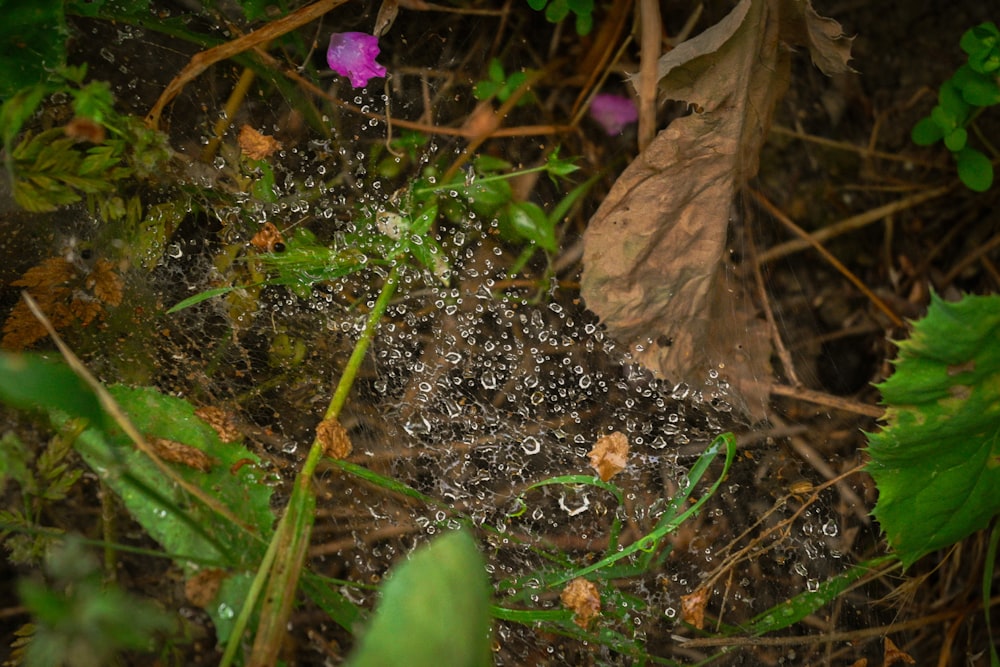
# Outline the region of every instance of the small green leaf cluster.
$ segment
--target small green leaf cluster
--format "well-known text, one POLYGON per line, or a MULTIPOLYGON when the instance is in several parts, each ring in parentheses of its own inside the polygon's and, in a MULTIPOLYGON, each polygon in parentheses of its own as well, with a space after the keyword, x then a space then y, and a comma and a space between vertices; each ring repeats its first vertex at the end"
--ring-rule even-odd
POLYGON ((546 18, 549 22, 556 23, 564 19, 572 12, 576 17, 576 33, 581 36, 589 34, 593 26, 593 14, 594 5, 593 0, 526 0, 533 10, 540 11, 544 9, 546 18))
MULTIPOLYGON (((473 89, 473 95, 480 100, 485 100, 495 97, 501 102, 506 102, 513 93, 517 89, 527 81, 531 70, 524 70, 507 74, 504 70, 503 64, 498 58, 492 58, 488 67, 488 79, 476 83, 473 89)), ((534 101, 534 96, 529 92, 518 100, 517 107, 534 101)))
POLYGON ((912 130, 911 137, 916 144, 927 147, 941 140, 955 157, 960 179, 970 189, 979 192, 989 189, 993 181, 993 169, 990 159, 982 152, 968 145, 970 124, 984 108, 1000 104, 1000 31, 994 23, 988 22, 969 30, 961 37, 960 46, 968 56, 968 62, 940 87, 937 104, 928 116, 920 120, 912 130))

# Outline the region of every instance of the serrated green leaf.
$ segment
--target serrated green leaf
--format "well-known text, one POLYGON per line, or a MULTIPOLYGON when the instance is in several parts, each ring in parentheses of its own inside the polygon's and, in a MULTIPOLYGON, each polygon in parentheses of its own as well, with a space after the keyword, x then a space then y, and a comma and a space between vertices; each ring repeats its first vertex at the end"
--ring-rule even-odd
POLYGON ((991 187, 994 175, 992 163, 986 155, 976 149, 966 146, 959 152, 955 154, 958 172, 961 181, 971 190, 978 192, 984 192, 991 187))
POLYGON ((491 663, 489 629, 489 587, 483 560, 472 538, 466 532, 458 531, 439 537, 430 544, 417 550, 408 561, 398 566, 382 587, 382 599, 367 631, 361 639, 357 650, 347 663, 348 667, 380 667, 388 665, 406 665, 410 667, 484 667, 491 663))
POLYGON ((953 544, 986 525, 1000 510, 1000 433, 1000 296, 968 296, 955 303, 947 303, 934 294, 927 316, 915 323, 911 338, 900 342, 895 373, 879 386, 886 407, 886 427, 879 433, 868 434, 870 462, 868 468, 879 490, 879 499, 873 513, 906 567, 928 552, 953 544))

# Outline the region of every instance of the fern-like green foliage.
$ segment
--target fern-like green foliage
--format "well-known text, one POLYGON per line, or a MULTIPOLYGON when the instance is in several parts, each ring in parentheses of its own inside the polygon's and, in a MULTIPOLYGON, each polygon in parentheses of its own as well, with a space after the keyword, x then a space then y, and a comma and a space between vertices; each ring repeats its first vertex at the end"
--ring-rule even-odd
POLYGON ((21 207, 30 212, 47 212, 80 201, 83 194, 98 194, 112 191, 117 181, 130 175, 132 170, 120 165, 121 157, 113 146, 105 145, 94 146, 85 151, 78 150, 73 139, 65 136, 60 127, 34 136, 26 137, 13 151, 14 176, 13 187, 14 198, 21 207))
POLYGON ((881 432, 868 434, 871 460, 867 468, 878 486, 879 498, 874 513, 893 548, 906 567, 928 552, 948 546, 985 527, 1000 510, 1000 384, 1000 296, 968 296, 952 304, 934 295, 926 317, 916 322, 910 339, 900 341, 895 373, 879 386, 886 408, 886 426, 881 432))

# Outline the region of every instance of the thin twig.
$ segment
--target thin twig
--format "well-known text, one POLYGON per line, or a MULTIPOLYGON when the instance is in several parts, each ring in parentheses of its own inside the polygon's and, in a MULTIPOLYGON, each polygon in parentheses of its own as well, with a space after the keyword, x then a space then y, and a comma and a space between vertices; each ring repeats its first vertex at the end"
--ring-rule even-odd
POLYGON ((639 114, 638 147, 641 153, 652 141, 656 132, 656 112, 658 69, 658 60, 662 51, 662 25, 658 0, 640 0, 641 38, 639 84, 639 114))
POLYGON ((195 54, 184 68, 166 87, 146 117, 146 125, 152 129, 158 129, 161 115, 164 109, 183 89, 187 85, 213 64, 228 59, 262 44, 286 34, 317 18, 348 1, 349 0, 320 0, 315 3, 304 7, 255 31, 231 41, 195 54))
POLYGON ((860 291, 881 311, 889 318, 893 325, 900 328, 904 326, 903 320, 859 278, 828 251, 820 242, 797 225, 774 204, 758 191, 753 189, 748 189, 749 192, 759 204, 765 208, 769 213, 820 253, 824 258, 829 263, 860 291))
POLYGON ((856 230, 883 219, 893 214, 913 207, 930 200, 943 196, 952 190, 952 186, 944 186, 923 191, 826 226, 808 235, 808 239, 802 238, 789 241, 775 246, 761 253, 757 259, 760 264, 764 264, 815 245, 812 241, 819 243, 849 232, 856 230))

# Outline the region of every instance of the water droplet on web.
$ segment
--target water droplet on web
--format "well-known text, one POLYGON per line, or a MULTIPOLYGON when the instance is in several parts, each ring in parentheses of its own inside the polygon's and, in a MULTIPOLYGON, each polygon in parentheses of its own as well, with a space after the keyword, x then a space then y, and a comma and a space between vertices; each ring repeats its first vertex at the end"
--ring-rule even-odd
POLYGON ((561 494, 558 503, 561 509, 562 509, 571 517, 576 516, 586 511, 590 506, 589 496, 585 493, 580 495, 582 496, 582 501, 570 501, 573 502, 582 502, 575 507, 570 507, 567 503, 566 494, 561 494))
POLYGON ((826 535, 832 537, 838 535, 838 528, 837 523, 832 519, 830 519, 822 525, 822 532, 826 535))
POLYGON ((232 619, 235 615, 234 609, 228 604, 223 603, 218 606, 217 611, 220 618, 227 619, 232 619))
POLYGON ((497 379, 495 374, 490 370, 485 370, 479 379, 484 389, 491 390, 497 388, 497 379))
POLYGON ((423 416, 418 414, 417 418, 407 421, 403 426, 404 430, 411 436, 419 436, 431 434, 432 429, 432 424, 423 416))
POLYGON ((529 436, 522 439, 521 445, 525 453, 529 455, 537 454, 541 449, 541 444, 538 439, 532 436, 529 436))

